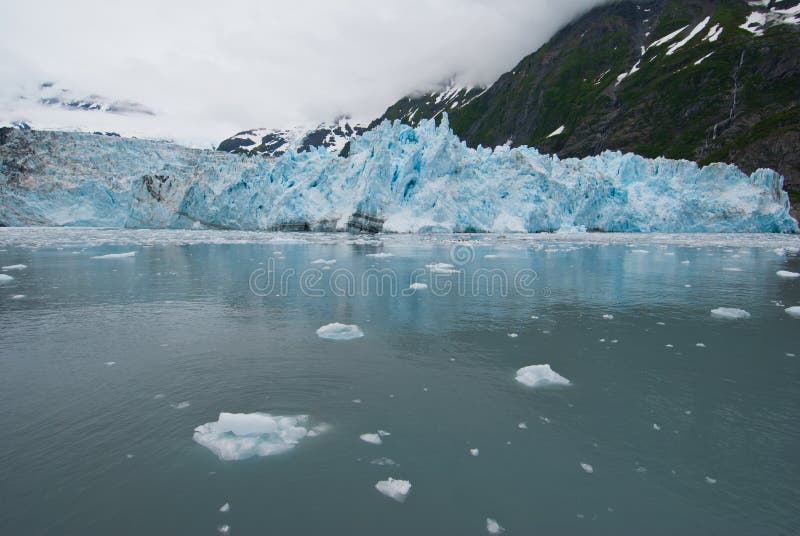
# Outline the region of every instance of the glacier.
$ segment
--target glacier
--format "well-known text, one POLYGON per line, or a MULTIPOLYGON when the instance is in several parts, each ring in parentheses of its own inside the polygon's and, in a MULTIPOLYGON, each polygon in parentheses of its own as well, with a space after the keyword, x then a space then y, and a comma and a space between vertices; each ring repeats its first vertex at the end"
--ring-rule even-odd
POLYGON ((347 158, 316 148, 300 153, 290 151, 278 158, 258 158, 182 147, 164 142, 63 132, 7 130, 0 131, 0 226, 80 226, 84 227, 331 231, 378 231, 398 233, 465 232, 524 233, 583 230, 613 232, 798 232, 798 224, 789 214, 788 195, 782 191, 783 178, 773 170, 761 169, 748 176, 733 165, 713 164, 702 168, 691 162, 661 158, 652 159, 611 151, 580 159, 563 159, 526 147, 469 148, 450 130, 446 113, 437 126, 435 120, 422 121, 416 128, 388 120, 352 140, 347 158))

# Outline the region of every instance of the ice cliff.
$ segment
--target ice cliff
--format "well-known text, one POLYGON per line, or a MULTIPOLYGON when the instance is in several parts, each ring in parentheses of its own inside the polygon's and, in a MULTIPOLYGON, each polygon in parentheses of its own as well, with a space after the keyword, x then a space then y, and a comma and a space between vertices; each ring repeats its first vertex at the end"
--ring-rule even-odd
POLYGON ((0 134, 0 225, 33 225, 183 228, 196 227, 283 230, 378 230, 407 233, 432 232, 533 232, 582 229, 606 231, 651 232, 797 232, 797 222, 789 216, 789 205, 780 174, 762 168, 749 177, 733 165, 714 164, 700 169, 695 163, 611 152, 581 159, 560 159, 525 147, 469 148, 450 131, 445 115, 440 125, 424 120, 417 128, 387 121, 353 140, 346 159, 319 148, 301 153, 291 151, 278 158, 245 157, 217 152, 188 149, 162 142, 74 133, 3 130, 0 134))

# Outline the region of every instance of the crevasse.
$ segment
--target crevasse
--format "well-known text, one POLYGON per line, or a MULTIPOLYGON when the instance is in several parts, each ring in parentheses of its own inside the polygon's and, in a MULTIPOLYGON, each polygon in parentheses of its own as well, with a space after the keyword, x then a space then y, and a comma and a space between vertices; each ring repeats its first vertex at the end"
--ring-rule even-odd
POLYGON ((577 230, 641 232, 797 232, 797 222, 790 217, 788 197, 782 190, 782 176, 764 168, 748 176, 732 165, 716 164, 700 168, 695 163, 607 151, 597 156, 563 160, 527 147, 468 148, 450 129, 445 115, 438 127, 432 119, 413 128, 398 122, 385 122, 353 140, 348 158, 341 158, 321 148, 302 153, 290 152, 278 158, 250 158, 211 151, 189 149, 162 142, 62 132, 7 132, 0 148, 0 224, 175 228, 205 227, 238 229, 331 230, 364 229, 403 233, 440 232, 531 232, 577 230))

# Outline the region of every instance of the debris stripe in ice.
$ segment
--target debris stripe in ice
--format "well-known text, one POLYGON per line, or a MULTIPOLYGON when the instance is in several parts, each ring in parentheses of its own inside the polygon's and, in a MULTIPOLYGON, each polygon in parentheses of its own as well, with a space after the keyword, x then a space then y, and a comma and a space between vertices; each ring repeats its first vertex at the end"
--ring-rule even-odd
POLYGON ((398 502, 404 502, 408 495, 412 486, 410 482, 406 480, 399 480, 390 477, 386 480, 380 481, 375 484, 375 489, 384 495, 398 502))
POLYGON ((363 337, 364 335, 363 331, 356 325, 349 325, 338 323, 330 323, 317 329, 316 333, 320 338, 329 340, 344 341, 351 340, 363 337))

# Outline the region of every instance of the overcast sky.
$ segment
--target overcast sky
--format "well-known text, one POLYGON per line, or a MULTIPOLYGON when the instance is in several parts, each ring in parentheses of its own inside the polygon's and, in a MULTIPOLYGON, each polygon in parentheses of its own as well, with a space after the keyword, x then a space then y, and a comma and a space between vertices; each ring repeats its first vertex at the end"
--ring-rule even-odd
MULTIPOLYGON (((149 127, 152 135, 186 139, 195 144, 227 136, 239 130, 256 127, 281 127, 329 120, 344 113, 367 122, 405 94, 430 89, 453 75, 464 85, 488 84, 546 41, 559 28, 600 0, 339 0, 231 1, 1 0, 0 9, 0 120, 19 119, 10 115, 28 114, 33 121, 47 121, 31 110, 22 110, 16 97, 48 79, 82 94, 95 93, 110 97, 137 101, 154 110, 161 119, 159 128, 149 127)), ((63 118, 49 118, 51 128, 63 118)))

